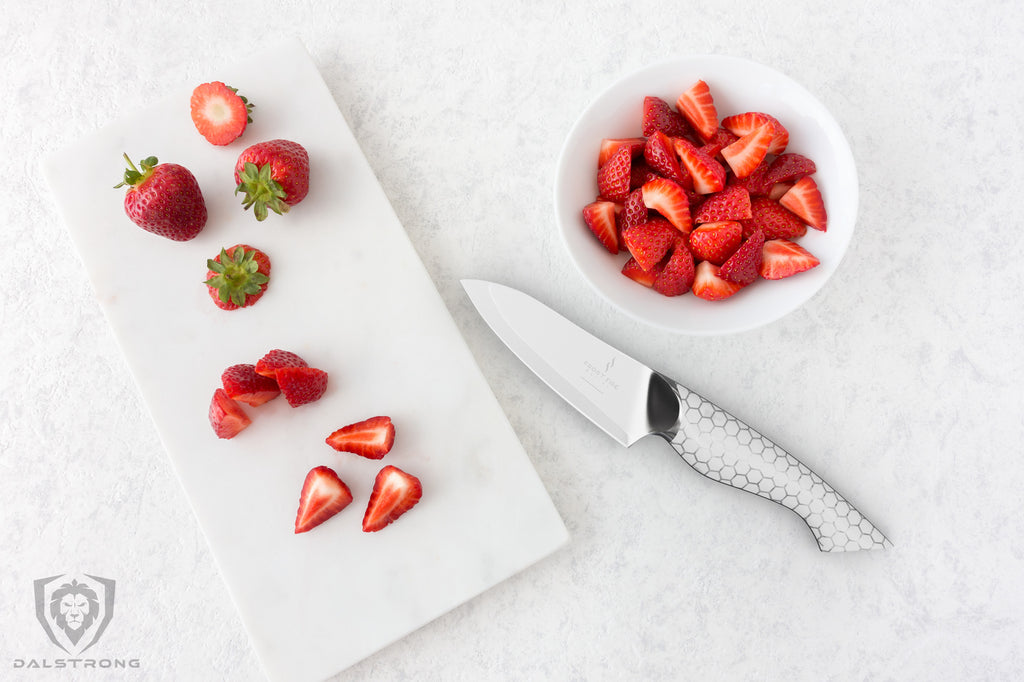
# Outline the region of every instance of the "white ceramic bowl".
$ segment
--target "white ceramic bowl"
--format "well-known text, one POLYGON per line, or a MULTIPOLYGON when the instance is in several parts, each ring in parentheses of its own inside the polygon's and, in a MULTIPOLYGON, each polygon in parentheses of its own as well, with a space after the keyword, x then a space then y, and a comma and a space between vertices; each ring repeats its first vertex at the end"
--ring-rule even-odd
POLYGON ((585 278, 610 302, 634 318, 667 330, 694 335, 712 335, 740 332, 768 324, 796 309, 820 290, 839 265, 853 234, 858 205, 858 180, 851 150, 837 122, 816 98, 790 78, 764 65, 729 56, 687 56, 656 63, 632 73, 612 84, 590 104, 575 123, 562 148, 556 173, 555 200, 557 223, 570 256, 585 278), (628 254, 611 255, 598 241, 583 222, 581 210, 597 196, 596 161, 602 139, 641 136, 642 99, 647 95, 659 96, 674 106, 677 96, 698 80, 704 80, 710 87, 719 117, 751 111, 761 111, 776 117, 791 135, 787 150, 805 155, 814 161, 818 170, 813 177, 820 188, 828 215, 828 228, 825 234, 811 229, 797 241, 820 260, 820 266, 779 281, 759 280, 724 301, 709 302, 688 294, 667 298, 628 279, 620 273, 628 254))

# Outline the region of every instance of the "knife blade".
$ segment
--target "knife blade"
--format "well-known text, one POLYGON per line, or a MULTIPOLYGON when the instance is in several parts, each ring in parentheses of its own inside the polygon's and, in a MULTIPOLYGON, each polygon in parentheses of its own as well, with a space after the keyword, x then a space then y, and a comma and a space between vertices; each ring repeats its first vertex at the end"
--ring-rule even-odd
POLYGON ((464 288, 482 318, 513 353, 554 391, 615 440, 627 447, 649 434, 662 437, 697 472, 717 482, 749 492, 782 505, 799 515, 810 529, 821 552, 835 552, 889 548, 892 543, 835 489, 776 443, 710 401, 597 338, 538 301, 514 288, 482 280, 461 280, 464 288))

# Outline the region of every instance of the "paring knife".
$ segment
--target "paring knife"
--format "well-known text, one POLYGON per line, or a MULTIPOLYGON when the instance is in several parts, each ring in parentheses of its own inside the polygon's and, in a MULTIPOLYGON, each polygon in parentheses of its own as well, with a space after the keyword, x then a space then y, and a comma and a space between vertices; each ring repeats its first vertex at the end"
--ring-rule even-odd
POLYGON ((797 513, 810 528, 822 552, 838 552, 892 547, 888 539, 824 480, 775 443, 708 400, 605 343, 526 294, 505 286, 481 280, 461 281, 479 313, 501 340, 536 374, 582 414, 626 447, 647 435, 662 436, 696 472, 716 481, 764 497, 797 513))

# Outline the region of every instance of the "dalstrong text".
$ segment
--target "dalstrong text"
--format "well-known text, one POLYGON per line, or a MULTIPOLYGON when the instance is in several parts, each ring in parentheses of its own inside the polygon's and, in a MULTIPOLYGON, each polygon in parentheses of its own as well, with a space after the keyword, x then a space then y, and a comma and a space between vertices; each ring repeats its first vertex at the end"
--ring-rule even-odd
POLYGON ((118 669, 137 668, 141 667, 139 659, 67 659, 62 658, 56 659, 25 659, 17 658, 13 660, 13 669, 97 669, 118 669))

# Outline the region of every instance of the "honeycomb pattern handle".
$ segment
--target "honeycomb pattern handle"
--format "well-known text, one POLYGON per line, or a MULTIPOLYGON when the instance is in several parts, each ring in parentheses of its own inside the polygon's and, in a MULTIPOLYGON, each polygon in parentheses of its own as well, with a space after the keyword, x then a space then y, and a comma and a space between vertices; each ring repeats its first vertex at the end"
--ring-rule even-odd
POLYGON ((892 544, 879 530, 827 483, 805 465, 763 435, 709 401, 672 381, 680 400, 680 412, 675 432, 661 434, 692 468, 704 476, 729 486, 750 492, 775 502, 797 513, 810 528, 821 551, 834 552, 889 548, 892 544))

